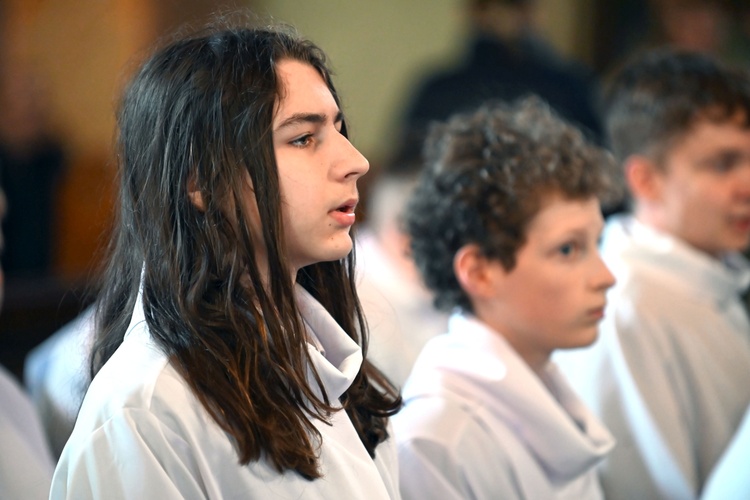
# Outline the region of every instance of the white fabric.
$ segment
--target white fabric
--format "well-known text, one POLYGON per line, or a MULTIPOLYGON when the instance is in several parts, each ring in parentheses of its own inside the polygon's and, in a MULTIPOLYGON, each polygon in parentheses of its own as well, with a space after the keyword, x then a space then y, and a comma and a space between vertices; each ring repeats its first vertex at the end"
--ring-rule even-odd
POLYGON ((357 290, 368 324, 370 335, 368 350, 368 357, 398 388, 403 386, 421 349, 429 339, 445 331, 447 327, 448 315, 435 309, 432 304, 432 296, 420 283, 401 274, 381 248, 373 233, 365 231, 357 236, 357 290))
POLYGON ((608 297, 608 306, 598 341, 590 348, 558 354, 556 360, 585 401, 602 418, 619 443, 602 468, 602 483, 607 498, 655 498, 688 499, 698 497, 711 470, 735 432, 750 401, 750 325, 738 294, 750 281, 748 263, 738 255, 728 255, 724 262, 714 259, 640 223, 629 215, 609 220, 604 233, 602 255, 618 280, 608 297))
POLYGON ((0 365, 0 499, 27 499, 34 500, 48 497, 54 464, 44 436, 40 422, 30 401, 12 375, 0 365))
MULTIPOLYGON (((378 446, 374 461, 368 454, 344 410, 336 412, 328 423, 312 420, 323 437, 319 458, 324 477, 311 482, 292 472, 280 474, 264 459, 242 467, 232 442, 200 404, 185 382, 150 337, 139 300, 123 343, 94 379, 86 395, 72 435, 64 449, 54 476, 50 498, 165 499, 169 498, 262 499, 398 498, 398 476, 395 447, 391 440, 378 446)), ((330 400, 335 403, 356 376, 362 361, 361 350, 312 297, 298 286, 297 300, 311 339, 310 354, 330 400), (326 352, 324 357, 315 346, 326 352)))
POLYGON ((701 496, 702 500, 750 499, 750 408, 748 408, 742 423, 730 444, 717 464, 713 469, 701 496))
POLYGON ((40 417, 54 456, 58 458, 71 432, 89 381, 88 370, 89 353, 94 336, 94 307, 92 305, 35 348, 27 355, 24 366, 24 382, 40 417))
POLYGON ((393 418, 400 460, 401 492, 405 499, 591 499, 602 498, 595 467, 614 444, 611 436, 571 390, 552 362, 546 368, 546 385, 531 370, 499 334, 472 317, 453 315, 450 320, 449 333, 430 340, 420 355, 404 390, 405 408, 393 418))

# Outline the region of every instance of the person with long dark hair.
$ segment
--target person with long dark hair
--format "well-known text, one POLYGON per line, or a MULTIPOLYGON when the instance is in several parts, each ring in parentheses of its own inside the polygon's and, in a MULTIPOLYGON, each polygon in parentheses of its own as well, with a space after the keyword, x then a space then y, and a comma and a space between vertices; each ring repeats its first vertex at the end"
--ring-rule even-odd
POLYGON ((92 380, 71 437, 63 451, 53 479, 51 498, 398 498, 395 450, 389 437, 389 417, 400 407, 400 395, 367 359, 367 329, 355 290, 353 242, 350 233, 358 200, 357 179, 368 171, 368 161, 351 145, 323 51, 288 28, 227 28, 171 42, 145 62, 126 90, 119 111, 120 207, 103 286, 98 299, 96 335, 91 361, 92 380))

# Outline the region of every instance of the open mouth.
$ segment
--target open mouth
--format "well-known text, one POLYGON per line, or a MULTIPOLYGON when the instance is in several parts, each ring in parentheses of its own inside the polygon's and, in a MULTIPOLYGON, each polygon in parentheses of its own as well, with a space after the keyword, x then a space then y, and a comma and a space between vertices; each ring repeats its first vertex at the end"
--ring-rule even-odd
POLYGON ((334 210, 345 214, 350 214, 354 212, 355 206, 356 205, 350 204, 346 204, 348 205, 342 205, 334 210))

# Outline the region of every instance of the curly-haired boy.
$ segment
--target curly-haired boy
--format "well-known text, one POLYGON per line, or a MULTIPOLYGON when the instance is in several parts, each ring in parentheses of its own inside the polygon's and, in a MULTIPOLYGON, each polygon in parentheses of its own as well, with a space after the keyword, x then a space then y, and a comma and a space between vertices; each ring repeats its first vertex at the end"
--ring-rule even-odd
POLYGON ((564 493, 572 498, 599 498, 601 494, 594 467, 614 445, 610 434, 576 397, 549 359, 555 349, 586 346, 595 340, 613 277, 600 258, 597 245, 603 223, 599 201, 614 194, 614 162, 608 153, 590 144, 578 130, 558 118, 536 97, 511 104, 486 105, 472 114, 458 115, 434 130, 426 144, 427 167, 404 214, 415 260, 427 285, 435 294, 437 307, 454 311, 447 333, 427 342, 402 393, 407 405, 394 419, 399 443, 401 488, 404 498, 552 498, 564 493))

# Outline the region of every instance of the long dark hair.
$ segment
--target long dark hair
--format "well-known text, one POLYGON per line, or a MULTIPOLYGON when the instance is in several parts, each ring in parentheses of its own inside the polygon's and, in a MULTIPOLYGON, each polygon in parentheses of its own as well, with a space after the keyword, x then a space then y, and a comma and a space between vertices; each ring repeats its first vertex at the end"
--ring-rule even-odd
MULTIPOLYGON (((179 40, 156 52, 140 69, 125 91, 118 113, 119 137, 120 207, 98 303, 97 334, 91 365, 92 377, 122 343, 140 288, 145 316, 152 337, 169 357, 213 419, 235 440, 240 464, 246 464, 263 456, 279 471, 295 470, 309 479, 320 477, 317 452, 321 437, 310 418, 327 419, 334 408, 330 400, 318 397, 305 376, 310 366, 304 328, 297 308, 289 263, 285 260, 280 194, 271 125, 280 90, 275 67, 283 59, 297 60, 316 67, 339 103, 322 51, 309 41, 298 38, 290 28, 227 28, 179 40), (247 174, 251 180, 261 221, 263 242, 253 241, 245 200, 247 174), (264 243, 268 260, 268 285, 263 283, 254 250, 264 243), (202 196, 201 208, 190 202, 187 191, 197 189, 202 196)), ((311 293, 366 353, 367 330, 354 285, 354 252, 340 261, 318 263, 299 270, 296 281, 311 293)), ((340 399, 369 454, 374 455, 376 446, 387 438, 387 418, 398 410, 401 398, 381 373, 366 361, 352 385, 340 399)))

